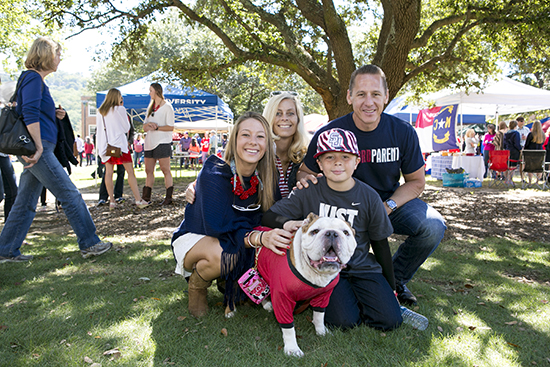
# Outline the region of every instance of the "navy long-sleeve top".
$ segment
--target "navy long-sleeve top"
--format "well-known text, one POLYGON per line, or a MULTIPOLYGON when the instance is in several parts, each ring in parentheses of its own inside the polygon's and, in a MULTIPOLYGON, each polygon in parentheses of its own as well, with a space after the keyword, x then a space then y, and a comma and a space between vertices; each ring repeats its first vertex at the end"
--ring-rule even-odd
MULTIPOLYGON (((260 225, 262 213, 261 209, 246 211, 235 209, 233 205, 243 208, 258 202, 258 192, 243 200, 233 193, 233 188, 231 181, 233 174, 229 165, 217 156, 211 155, 206 161, 197 179, 196 185, 195 202, 187 205, 184 219, 172 237, 172 243, 179 237, 189 232, 213 237, 218 239, 223 250, 221 264, 221 277, 230 281, 236 281, 247 270, 254 265, 254 249, 246 248, 244 244, 245 235, 255 227, 260 225)), ((225 299, 233 299, 232 287, 226 287, 225 299)), ((250 185, 250 178, 243 177, 246 190, 250 185)))
POLYGON ((48 86, 44 83, 40 74, 35 71, 30 70, 21 74, 20 79, 23 79, 17 92, 17 104, 16 111, 22 116, 26 125, 39 122, 40 126, 41 139, 56 144, 58 132, 55 118, 55 105, 50 93, 48 86))

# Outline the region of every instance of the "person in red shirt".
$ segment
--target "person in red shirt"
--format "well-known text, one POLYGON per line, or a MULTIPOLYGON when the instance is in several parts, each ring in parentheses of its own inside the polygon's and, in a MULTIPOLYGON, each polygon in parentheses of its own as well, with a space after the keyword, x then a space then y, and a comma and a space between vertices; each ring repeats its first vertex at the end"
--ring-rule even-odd
POLYGON ((91 141, 89 137, 87 137, 84 145, 84 149, 87 161, 86 166, 88 166, 92 164, 93 156, 93 152, 94 146, 91 141))
POLYGON ((208 154, 210 146, 209 135, 210 134, 209 132, 205 132, 204 138, 202 139, 201 144, 201 153, 202 163, 204 164, 205 161, 208 156, 208 154))

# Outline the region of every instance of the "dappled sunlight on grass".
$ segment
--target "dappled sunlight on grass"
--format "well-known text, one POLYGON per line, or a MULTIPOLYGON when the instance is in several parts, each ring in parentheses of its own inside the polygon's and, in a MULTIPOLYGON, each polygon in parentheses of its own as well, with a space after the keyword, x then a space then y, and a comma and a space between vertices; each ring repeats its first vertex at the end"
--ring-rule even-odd
POLYGON ((432 339, 428 358, 423 361, 423 365, 428 366, 492 366, 498 367, 509 366, 522 366, 517 360, 517 352, 510 346, 498 335, 490 334, 480 335, 477 333, 466 331, 451 335, 440 335, 439 337, 432 339))
POLYGON ((422 269, 429 271, 435 267, 443 265, 442 264, 442 262, 436 258, 430 257, 422 264, 422 269))

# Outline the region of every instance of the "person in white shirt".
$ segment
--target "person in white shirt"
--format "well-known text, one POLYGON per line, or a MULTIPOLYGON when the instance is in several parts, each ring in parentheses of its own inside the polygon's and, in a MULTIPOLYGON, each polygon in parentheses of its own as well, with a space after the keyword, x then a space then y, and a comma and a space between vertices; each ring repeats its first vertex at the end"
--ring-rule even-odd
POLYGON ((528 127, 524 126, 525 122, 523 117, 519 116, 516 120, 518 124, 518 126, 516 130, 520 133, 520 142, 522 149, 525 145, 527 137, 530 132, 530 130, 528 127))
POLYGON ((144 208, 150 204, 142 200, 139 194, 137 182, 132 165, 132 158, 129 147, 127 135, 130 129, 130 123, 129 118, 123 105, 123 99, 120 91, 115 88, 111 88, 108 92, 103 102, 99 108, 96 120, 97 131, 96 134, 96 151, 101 160, 105 165, 105 184, 110 200, 110 210, 114 210, 117 206, 114 194, 113 176, 114 166, 119 165, 123 165, 128 175, 128 182, 135 199, 135 204, 140 208, 144 208), (120 148, 122 155, 119 157, 109 156, 107 150, 108 146, 120 148))
POLYGON ((147 111, 146 118, 144 122, 143 129, 146 133, 144 148, 144 159, 146 175, 146 183, 142 193, 142 199, 151 203, 152 188, 155 180, 154 173, 157 160, 163 173, 166 192, 165 199, 159 205, 168 205, 172 203, 173 185, 173 179, 170 168, 170 161, 172 149, 172 135, 175 120, 173 108, 171 104, 165 101, 162 87, 159 83, 152 83, 150 87, 150 93, 151 101, 147 111))
POLYGON ((76 147, 78 152, 79 158, 78 157, 79 163, 79 165, 82 166, 83 157, 84 147, 84 140, 79 136, 81 135, 77 135, 77 138, 75 139, 76 147))

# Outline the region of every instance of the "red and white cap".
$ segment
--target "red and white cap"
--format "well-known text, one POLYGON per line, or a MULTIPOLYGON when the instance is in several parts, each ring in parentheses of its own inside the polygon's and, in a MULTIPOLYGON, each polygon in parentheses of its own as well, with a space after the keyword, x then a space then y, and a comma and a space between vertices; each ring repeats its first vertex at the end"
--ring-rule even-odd
POLYGON ((359 151, 355 135, 350 131, 338 128, 334 128, 323 132, 319 135, 317 143, 317 151, 313 158, 315 158, 327 152, 339 152, 350 153, 359 156, 359 151))

